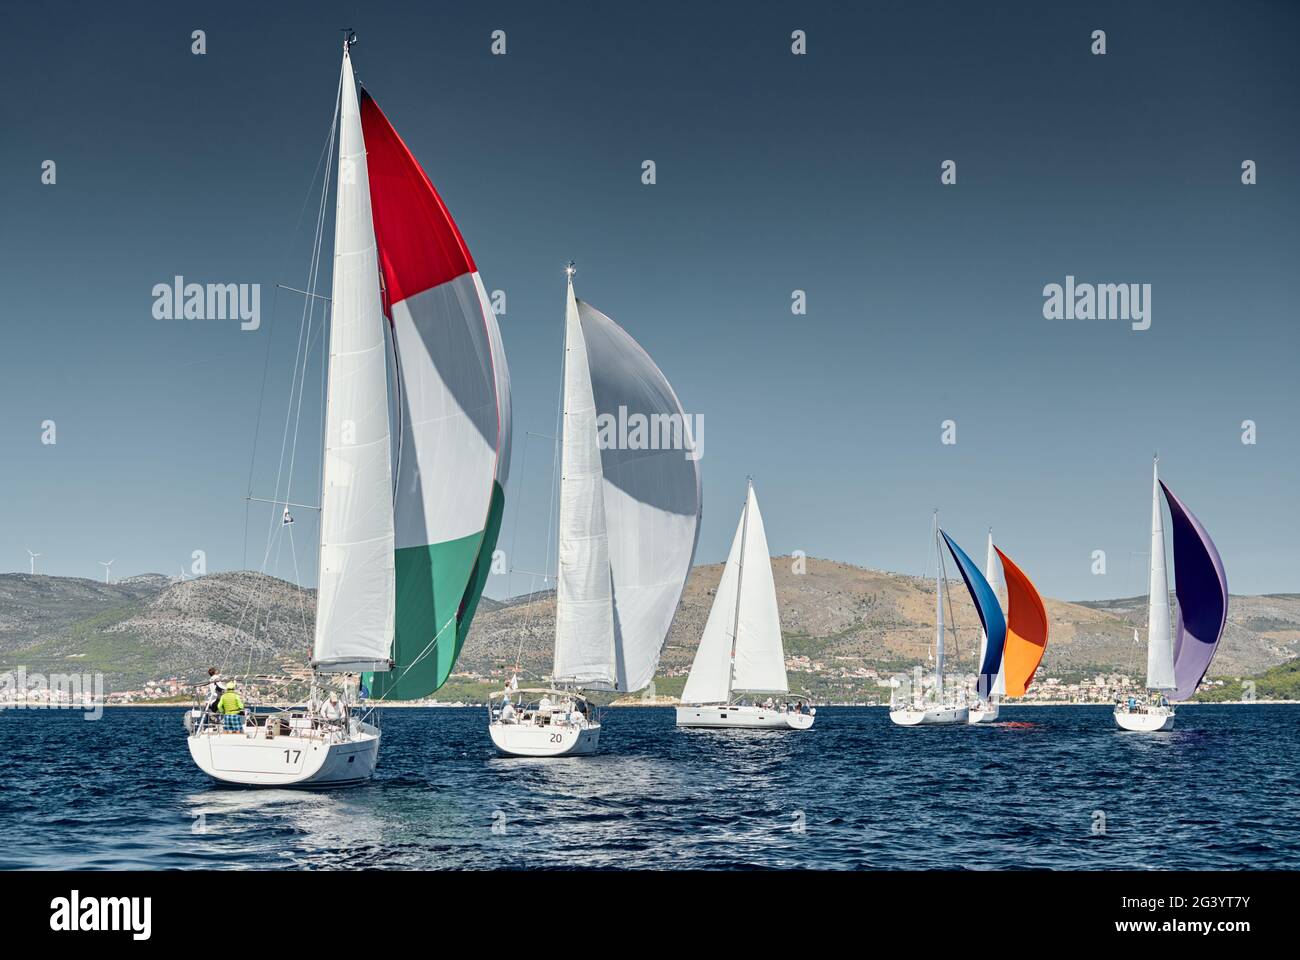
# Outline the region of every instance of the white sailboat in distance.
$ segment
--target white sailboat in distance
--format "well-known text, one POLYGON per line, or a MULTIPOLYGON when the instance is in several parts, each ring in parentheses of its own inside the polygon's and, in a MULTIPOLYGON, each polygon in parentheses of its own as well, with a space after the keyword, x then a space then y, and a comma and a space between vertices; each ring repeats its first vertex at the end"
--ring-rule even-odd
POLYGON ((787 702, 788 686, 775 585, 762 518, 751 479, 747 485, 746 500, 713 603, 675 716, 678 727, 807 729, 812 726, 816 710, 804 699, 792 708, 787 702), (748 702, 737 695, 749 694, 748 702))
POLYGON ((963 691, 949 689, 944 672, 946 632, 944 606, 947 591, 945 571, 942 554, 942 533, 938 524, 938 510, 934 511, 933 534, 936 556, 936 627, 934 653, 935 663, 931 696, 927 699, 920 683, 916 684, 901 698, 896 687, 891 693, 890 718, 893 723, 904 726, 967 724, 969 720, 969 709, 963 691))
POLYGON ((669 382, 648 354, 612 319, 574 296, 574 265, 569 263, 566 294, 554 663, 551 687, 515 690, 512 685, 489 699, 489 734, 497 750, 506 755, 541 757, 592 754, 598 749, 601 725, 583 690, 635 692, 651 683, 692 563, 698 534, 701 500, 699 469, 687 418, 669 382), (638 424, 675 424, 677 442, 646 443, 646 437, 623 436, 620 427, 638 424))
MULTIPOLYGON (((503 507, 510 442, 509 379, 494 313, 469 251, 424 171, 369 94, 358 96, 349 52, 354 36, 344 41, 337 113, 338 159, 319 533, 319 591, 313 643, 311 697, 304 707, 258 711, 231 695, 186 714, 189 753, 203 772, 225 783, 264 786, 340 786, 362 782, 374 774, 381 734, 373 712, 348 701, 358 687, 367 687, 373 700, 425 698, 445 682, 460 651, 489 571, 503 507), (344 697, 326 699, 321 687, 341 674, 344 697)), ((272 504, 286 511, 279 529, 293 536, 287 491, 291 478, 272 504)), ((320 255, 318 230, 312 277, 320 255)), ((294 363, 306 365, 305 350, 294 363)))
POLYGON ((1121 729, 1139 732, 1169 731, 1174 727, 1175 703, 1189 698, 1195 693, 1217 649, 1226 621, 1229 594, 1222 561, 1205 528, 1159 478, 1157 456, 1153 461, 1151 539, 1149 569, 1147 695, 1127 697, 1116 704, 1113 717, 1121 729), (1178 616, 1176 631, 1172 630, 1161 497, 1162 491, 1172 520, 1178 616))

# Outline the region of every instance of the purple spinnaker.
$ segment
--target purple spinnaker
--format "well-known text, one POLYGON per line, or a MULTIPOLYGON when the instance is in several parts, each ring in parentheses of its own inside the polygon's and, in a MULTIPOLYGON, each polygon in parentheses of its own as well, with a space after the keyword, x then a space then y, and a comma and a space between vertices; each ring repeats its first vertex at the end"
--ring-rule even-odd
POLYGON ((1185 701, 1194 694, 1214 655, 1226 622, 1228 599, 1228 590, 1224 568, 1214 543, 1198 520, 1171 491, 1162 480, 1160 484, 1170 509, 1173 531, 1173 547, 1178 615, 1174 646, 1174 667, 1176 688, 1168 697, 1174 701, 1185 701))

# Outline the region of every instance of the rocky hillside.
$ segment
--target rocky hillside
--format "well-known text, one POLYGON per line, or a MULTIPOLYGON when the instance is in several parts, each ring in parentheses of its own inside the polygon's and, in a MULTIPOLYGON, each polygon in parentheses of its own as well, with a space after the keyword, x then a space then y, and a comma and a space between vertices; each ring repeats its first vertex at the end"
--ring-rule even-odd
MULTIPOLYGON (((238 571, 178 582, 153 574, 108 585, 89 580, 16 574, 0 575, 0 672, 21 665, 38 672, 103 671, 108 690, 137 688, 144 679, 199 676, 209 663, 234 672, 278 672, 301 669, 308 655, 316 594, 257 573, 238 571)), ((893 671, 924 661, 933 637, 933 583, 928 580, 808 557, 805 572, 797 573, 790 557, 772 560, 788 656, 809 656, 825 679, 863 667, 893 671)), ((1054 675, 1121 672, 1140 677, 1145 665, 1145 645, 1134 641, 1133 628, 1145 629, 1145 598, 1086 603, 1046 600, 1052 633, 1044 666, 1054 675)), ((483 602, 458 668, 481 675, 514 663, 520 651, 526 677, 549 672, 554 615, 554 595, 540 594, 511 603, 483 602)), ((1300 655, 1300 594, 1231 598, 1229 624, 1211 675, 1251 676, 1300 655)), ((662 689, 673 692, 691 661, 721 574, 721 565, 698 566, 688 584, 661 662, 662 689)), ((952 591, 957 666, 970 669, 978 641, 978 620, 963 588, 957 583, 952 591)))
POLYGON ((235 672, 280 672, 290 666, 300 669, 308 655, 316 594, 277 579, 249 572, 236 572, 177 582, 158 575, 136 577, 109 585, 88 580, 18 574, 0 575, 0 672, 22 666, 41 673, 103 672, 106 690, 132 689, 148 679, 200 676, 210 663, 235 672))
MULTIPOLYGON (((934 581, 807 557, 805 572, 796 574, 793 559, 787 557, 772 560, 788 657, 802 654, 822 663, 825 670, 863 666, 892 671, 924 661, 934 636, 934 581)), ((1133 641, 1134 626, 1145 637, 1146 597, 1084 604, 1045 598, 1050 624, 1050 640, 1044 664, 1049 673, 1061 675, 1121 672, 1140 677, 1145 671, 1146 643, 1133 641)), ((1211 675, 1251 675, 1300 655, 1300 595, 1232 597, 1224 641, 1211 671, 1211 675)), ((463 668, 484 673, 493 663, 513 663, 522 638, 525 670, 536 676, 548 671, 555 601, 551 595, 507 606, 477 620, 461 660, 463 668)), ((721 576, 721 564, 697 567, 689 581, 664 652, 661 674, 688 670, 721 576)), ((979 640, 979 618, 959 580, 951 591, 958 663, 971 669, 979 640)))

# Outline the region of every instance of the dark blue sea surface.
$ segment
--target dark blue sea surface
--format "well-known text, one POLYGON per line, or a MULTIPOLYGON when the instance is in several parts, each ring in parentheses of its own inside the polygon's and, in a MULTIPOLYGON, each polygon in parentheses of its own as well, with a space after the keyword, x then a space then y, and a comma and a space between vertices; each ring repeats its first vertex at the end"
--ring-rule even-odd
POLYGON ((57 869, 220 868, 815 868, 1300 869, 1299 705, 1184 706, 1170 734, 1120 733, 1105 707, 1003 707, 1001 723, 980 727, 903 729, 891 725, 884 708, 821 708, 811 732, 678 731, 670 708, 607 710, 598 756, 545 760, 499 758, 490 747, 482 708, 384 710, 379 773, 370 785, 332 791, 227 788, 214 785, 190 762, 178 709, 110 709, 96 722, 70 711, 0 710, 0 867, 57 869))

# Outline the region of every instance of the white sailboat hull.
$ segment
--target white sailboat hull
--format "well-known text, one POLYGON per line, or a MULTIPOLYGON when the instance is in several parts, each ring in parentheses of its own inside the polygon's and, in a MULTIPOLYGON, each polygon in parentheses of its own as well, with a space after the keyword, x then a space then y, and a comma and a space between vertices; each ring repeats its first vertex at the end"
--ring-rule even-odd
POLYGON ((942 707, 911 707, 891 709, 890 718, 893 723, 904 726, 968 724, 970 711, 968 707, 946 705, 942 707))
POLYGON ((540 725, 529 723, 506 723, 494 721, 489 724, 489 732, 494 745, 499 752, 505 755, 527 757, 583 756, 593 754, 597 751, 601 727, 600 723, 588 723, 584 725, 540 725))
POLYGON ((814 717, 810 714, 802 714, 748 705, 681 705, 676 708, 676 725, 680 727, 768 729, 807 729, 811 727, 814 717))
POLYGON ((253 727, 241 732, 226 732, 209 728, 187 737, 191 757, 203 772, 219 782, 245 786, 280 787, 340 787, 365 782, 374 775, 381 733, 378 728, 366 723, 354 722, 350 731, 325 737, 265 736, 265 727, 253 727))
POLYGON ((1156 732, 1172 730, 1174 726, 1174 712, 1172 708, 1156 708, 1143 712, 1133 712, 1117 707, 1114 712, 1114 717, 1117 724, 1121 729, 1137 732, 1156 732))
POLYGON ((976 706, 969 708, 967 723, 971 724, 990 723, 997 720, 1000 712, 1000 705, 996 702, 980 702, 976 706))
POLYGON ((786 724, 790 729, 797 730, 806 730, 811 728, 814 722, 815 716, 815 707, 806 714, 795 712, 787 712, 785 715, 786 724))

